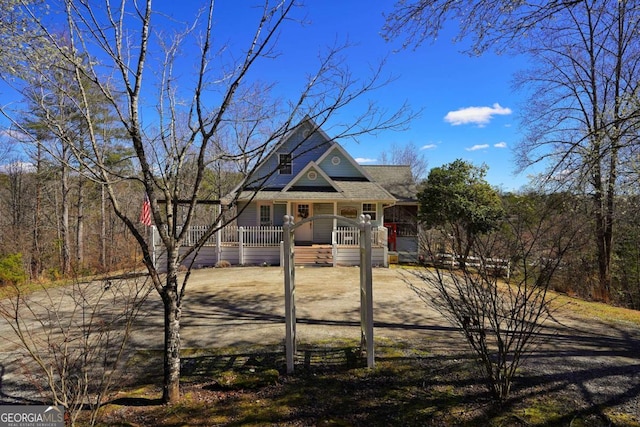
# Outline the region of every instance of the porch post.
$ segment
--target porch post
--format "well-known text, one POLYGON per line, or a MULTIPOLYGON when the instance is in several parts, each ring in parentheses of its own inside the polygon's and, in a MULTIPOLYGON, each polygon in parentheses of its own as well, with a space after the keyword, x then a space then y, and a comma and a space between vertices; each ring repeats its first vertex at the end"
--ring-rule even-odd
POLYGON ((216 262, 217 262, 221 261, 222 253, 222 233, 223 231, 221 225, 221 221, 218 221, 218 226, 217 224, 218 229, 216 232, 216 262))
POLYGON ((337 236, 337 231, 336 227, 334 227, 331 233, 332 245, 332 249, 333 267, 337 267, 338 263, 337 236))
POLYGON ((287 369, 287 373, 293 373, 294 369, 294 360, 296 349, 296 326, 295 303, 295 274, 294 251, 294 241, 292 228, 293 226, 293 217, 286 214, 284 218, 283 231, 284 257, 283 255, 284 271, 285 299, 285 325, 286 329, 285 336, 285 346, 287 369))
POLYGON ((244 227, 239 227, 238 230, 239 235, 238 239, 239 245, 239 263, 240 265, 244 265, 244 247, 243 249, 244 243, 244 227))
POLYGON ((379 231, 382 235, 381 241, 383 248, 383 265, 386 269, 387 268, 389 267, 388 256, 389 258, 388 251, 388 230, 386 227, 380 226, 379 231))
POLYGON ((372 282, 372 259, 371 224, 369 215, 360 215, 360 261, 361 281, 360 285, 361 303, 361 344, 362 348, 366 348, 368 369, 375 367, 375 362, 373 328, 373 305, 372 282))

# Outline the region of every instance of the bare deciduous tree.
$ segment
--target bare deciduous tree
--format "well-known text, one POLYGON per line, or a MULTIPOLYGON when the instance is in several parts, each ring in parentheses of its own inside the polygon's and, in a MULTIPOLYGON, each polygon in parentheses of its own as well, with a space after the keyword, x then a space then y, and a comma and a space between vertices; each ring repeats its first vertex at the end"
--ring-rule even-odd
POLYGON ((470 37, 472 41, 471 54, 480 54, 489 49, 519 53, 530 56, 532 68, 518 77, 518 82, 532 94, 522 114, 524 127, 529 131, 520 147, 520 164, 523 169, 536 164, 548 167, 543 182, 565 185, 590 196, 593 202, 594 241, 596 247, 601 293, 605 299, 611 290, 613 245, 615 233, 616 199, 622 184, 620 172, 631 168, 624 163, 636 162, 640 116, 637 99, 640 86, 640 5, 637 0, 586 0, 529 2, 489 1, 416 0, 398 2, 394 11, 387 18, 386 36, 405 38, 408 45, 417 45, 438 35, 446 21, 455 20, 459 22, 459 38, 470 37))
POLYGON ((84 409, 90 408, 90 426, 96 423, 99 409, 112 386, 117 372, 116 366, 121 359, 133 324, 145 299, 151 290, 148 280, 127 278, 105 280, 101 282, 75 283, 67 288, 45 289, 26 295, 21 294, 19 283, 14 285, 16 296, 3 299, 0 303, 0 316, 6 320, 16 334, 18 347, 24 349, 35 365, 32 369, 27 361, 22 366, 38 387, 46 391, 42 399, 64 407, 73 426, 84 409))
POLYGON ((410 166, 413 181, 417 184, 421 182, 426 176, 428 163, 423 153, 412 143, 407 144, 401 147, 394 143, 393 142, 389 152, 383 152, 381 155, 381 164, 406 165, 410 166))
MULTIPOLYGON (((564 254, 570 249, 574 237, 579 230, 562 204, 561 198, 531 195, 510 197, 508 209, 509 214, 499 229, 476 237, 473 244, 472 256, 458 266, 456 253, 453 262, 437 263, 433 267, 415 271, 414 275, 422 281, 421 285, 409 284, 426 304, 433 307, 461 331, 472 350, 478 358, 480 370, 487 379, 490 392, 498 400, 506 400, 511 390, 512 381, 524 358, 539 341, 537 334, 551 313, 547 293, 551 280, 562 263, 564 254)), ((423 246, 427 251, 428 259, 439 259, 440 243, 425 233, 423 246)))
POLYGON ((525 113, 523 123, 528 132, 519 149, 521 166, 526 167, 538 163, 545 163, 549 166, 546 179, 560 185, 567 185, 589 196, 593 203, 594 242, 597 249, 597 260, 601 298, 608 299, 611 291, 616 212, 616 200, 621 188, 619 173, 627 159, 624 153, 638 143, 637 127, 639 122, 633 100, 640 86, 640 8, 635 2, 621 1, 614 4, 607 2, 582 2, 568 9, 545 28, 530 34, 531 45, 526 49, 534 59, 535 68, 519 76, 519 83, 534 91, 525 113))
MULTIPOLYGON (((62 3, 66 27, 64 45, 54 30, 61 26, 32 7, 23 8, 48 41, 47 49, 55 50, 58 63, 74 76, 80 92, 75 97, 75 110, 85 122, 82 147, 74 140, 69 145, 76 171, 102 185, 108 195, 114 212, 136 239, 152 281, 163 302, 165 323, 164 374, 163 402, 176 402, 179 398, 180 358, 180 320, 190 269, 180 277, 178 267, 204 244, 218 229, 221 217, 213 219, 208 230, 194 246, 181 250, 183 240, 193 221, 209 167, 222 159, 242 161, 246 156, 263 153, 275 144, 306 116, 322 127, 340 111, 388 82, 380 68, 374 68, 368 79, 355 78, 347 66, 346 45, 335 46, 320 55, 317 69, 307 74, 306 80, 293 97, 282 101, 278 110, 251 119, 251 129, 260 129, 260 145, 233 144, 225 140, 243 108, 243 101, 254 86, 261 62, 277 60, 277 41, 281 33, 298 18, 298 3, 293 0, 264 0, 260 8, 247 9, 245 16, 254 18, 255 26, 244 47, 237 49, 233 44, 219 45, 215 35, 216 1, 209 1, 195 14, 195 21, 184 23, 172 18, 165 5, 151 1, 114 3, 66 0, 62 3), (89 95, 83 81, 91 81, 111 104, 134 156, 134 171, 126 174, 107 163, 107 150, 96 131, 98 114, 88 101, 89 95), (138 212, 130 211, 116 184, 129 181, 139 186, 141 203, 145 192, 149 198, 152 214, 166 257, 166 265, 155 265, 145 231, 138 223, 138 212)), ((337 139, 385 129, 403 128, 410 116, 405 105, 391 114, 370 102, 364 110, 329 130, 337 139)), ((38 74, 38 68, 31 68, 32 73, 38 74)))

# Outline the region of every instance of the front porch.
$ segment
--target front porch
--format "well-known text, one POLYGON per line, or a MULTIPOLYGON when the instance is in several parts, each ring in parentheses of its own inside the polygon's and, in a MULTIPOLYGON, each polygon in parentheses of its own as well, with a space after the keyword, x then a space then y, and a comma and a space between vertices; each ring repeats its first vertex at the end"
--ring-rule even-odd
MULTIPOLYGON (((233 265, 282 265, 283 253, 282 245, 283 237, 283 226, 256 226, 252 227, 226 226, 207 240, 199 252, 193 264, 196 268, 213 267, 221 261, 226 261, 233 265)), ((330 243, 326 244, 296 243, 295 258, 296 265, 331 266, 352 266, 359 265, 360 255, 360 229, 353 227, 337 227, 332 230, 330 243)), ((372 227, 372 265, 388 267, 387 231, 386 227, 372 227)), ((205 234, 208 226, 194 226, 189 229, 183 247, 190 247, 205 234)), ((153 238, 154 258, 158 264, 162 265, 163 258, 162 247, 156 243, 160 241, 154 226, 153 238)), ((190 263, 193 258, 189 257, 183 264, 190 263)))

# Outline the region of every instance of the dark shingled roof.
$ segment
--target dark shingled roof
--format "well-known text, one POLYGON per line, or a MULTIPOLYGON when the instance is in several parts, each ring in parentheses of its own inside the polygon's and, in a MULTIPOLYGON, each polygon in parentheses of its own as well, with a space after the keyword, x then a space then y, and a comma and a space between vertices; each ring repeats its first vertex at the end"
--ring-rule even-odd
POLYGON ((362 165, 363 169, 371 176, 373 180, 385 189, 401 202, 417 202, 417 187, 412 176, 410 166, 406 165, 362 165))
POLYGON ((240 195, 240 199, 248 199, 253 197, 254 200, 311 200, 364 201, 380 201, 386 203, 391 203, 395 202, 395 198, 378 183, 365 181, 339 180, 333 180, 338 190, 338 191, 323 192, 321 191, 306 189, 299 190, 294 187, 286 191, 259 191, 255 194, 247 190, 240 195))

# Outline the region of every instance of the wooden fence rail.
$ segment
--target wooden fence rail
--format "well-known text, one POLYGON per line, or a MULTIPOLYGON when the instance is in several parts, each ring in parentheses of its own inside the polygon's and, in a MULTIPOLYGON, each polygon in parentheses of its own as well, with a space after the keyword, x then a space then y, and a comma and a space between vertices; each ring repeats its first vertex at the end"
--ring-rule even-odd
MULTIPOLYGON (((478 268, 482 268, 488 270, 492 270, 499 274, 510 276, 510 260, 497 258, 484 258, 472 256, 466 257, 465 265, 469 267, 478 268)), ((441 267, 459 268, 463 257, 448 253, 439 253, 426 260, 426 263, 441 267)))

